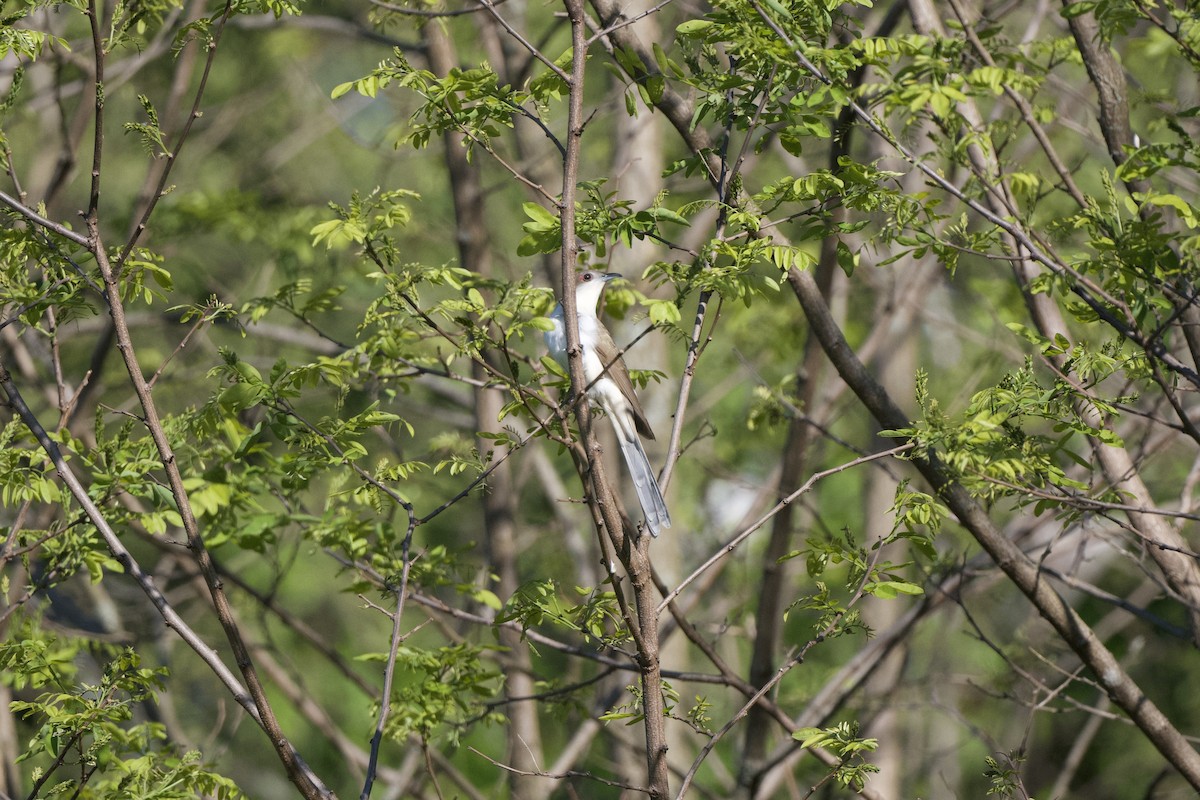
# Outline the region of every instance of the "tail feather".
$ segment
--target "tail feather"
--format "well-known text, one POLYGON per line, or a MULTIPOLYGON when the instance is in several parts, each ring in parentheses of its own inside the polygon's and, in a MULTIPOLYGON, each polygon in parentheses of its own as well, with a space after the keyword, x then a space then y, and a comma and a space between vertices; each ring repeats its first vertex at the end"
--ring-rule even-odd
POLYGON ((618 430, 618 441, 637 493, 651 535, 657 537, 662 529, 671 527, 671 520, 666 504, 647 456, 640 440, 636 435, 628 439, 618 430))

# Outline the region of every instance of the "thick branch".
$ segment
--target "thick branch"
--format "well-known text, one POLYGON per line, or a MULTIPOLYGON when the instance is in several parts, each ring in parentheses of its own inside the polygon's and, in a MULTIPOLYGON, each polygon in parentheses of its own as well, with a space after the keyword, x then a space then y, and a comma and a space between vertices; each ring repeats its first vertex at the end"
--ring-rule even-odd
MULTIPOLYGON (((1093 14, 1089 12, 1084 14, 1074 14, 1067 16, 1067 21, 1080 53, 1086 70, 1097 92, 1099 108, 1099 124, 1109 154, 1114 164, 1122 164, 1127 158, 1124 148, 1134 143, 1129 117, 1126 82, 1122 69, 1102 40, 1099 26, 1093 14)), ((1061 0, 1065 9, 1073 5, 1079 0, 1061 0)))
MULTIPOLYGON (((1150 556, 1157 563, 1171 585, 1183 598, 1191 618, 1194 638, 1200 643, 1200 570, 1195 561, 1180 553, 1188 549, 1186 542, 1176 529, 1157 516, 1129 514, 1131 523, 1144 532, 1148 539, 1163 546, 1150 549, 1150 556)), ((1013 266, 1037 329, 1046 337, 1069 336, 1070 332, 1059 307, 1048 293, 1033 293, 1028 288, 1037 273, 1032 258, 1021 258, 1013 266)), ((1149 506, 1153 504, 1149 492, 1125 447, 1102 445, 1097 448, 1097 457, 1109 480, 1118 488, 1136 498, 1138 505, 1149 506)), ((911 0, 910 7, 922 10, 914 15, 916 27, 923 33, 944 34, 941 23, 934 12, 930 0, 911 0)), ((972 150, 974 160, 981 162, 980 177, 1001 174, 996 153, 978 144, 972 150)), ((1077 413, 1091 426, 1101 430, 1105 425, 1105 420, 1093 404, 1078 399, 1075 404, 1077 413)), ((1010 250, 1019 254, 1026 252, 1026 243, 1016 234, 1022 230, 1014 225, 1014 229, 1006 229, 1010 250)), ((968 100, 959 105, 967 119, 980 119, 978 109, 968 100)), ((1128 127, 1128 108, 1102 110, 1102 116, 1125 116, 1124 126, 1128 127)), ((1002 177, 995 177, 998 194, 1008 197, 1011 193, 1002 177)), ((992 193, 987 198, 997 216, 1005 211, 997 206, 992 193)), ((1059 367, 1065 367, 1065 358, 1059 356, 1059 367)))
MULTIPOLYGON (((1124 710, 1160 752, 1195 788, 1200 789, 1200 755, 1141 689, 1077 613, 1040 576, 1037 565, 998 529, 983 509, 960 484, 954 483, 940 464, 934 459, 914 459, 914 463, 965 527, 1015 585, 1029 598, 1040 614, 1090 669, 1116 705, 1124 710)), ((835 368, 862 403, 884 428, 900 428, 908 426, 907 417, 856 357, 833 318, 810 274, 793 269, 787 278, 808 319, 813 332, 835 368)))

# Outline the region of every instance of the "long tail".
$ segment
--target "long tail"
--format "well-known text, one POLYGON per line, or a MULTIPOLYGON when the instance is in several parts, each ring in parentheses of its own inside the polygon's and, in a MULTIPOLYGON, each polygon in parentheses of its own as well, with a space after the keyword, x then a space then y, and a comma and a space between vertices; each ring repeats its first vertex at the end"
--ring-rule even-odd
POLYGON ((671 527, 671 519, 664 499, 640 439, 636 434, 628 438, 618 428, 617 437, 622 453, 627 465, 646 519, 647 526, 652 536, 657 537, 661 529, 671 527))

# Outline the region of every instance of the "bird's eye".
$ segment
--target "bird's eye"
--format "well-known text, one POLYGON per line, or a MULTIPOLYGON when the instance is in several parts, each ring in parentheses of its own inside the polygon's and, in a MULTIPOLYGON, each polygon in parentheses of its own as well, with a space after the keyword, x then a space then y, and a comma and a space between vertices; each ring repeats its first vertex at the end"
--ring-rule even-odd
POLYGON ((584 273, 580 277, 580 281, 587 282, 593 279, 593 273, 589 271, 584 273))

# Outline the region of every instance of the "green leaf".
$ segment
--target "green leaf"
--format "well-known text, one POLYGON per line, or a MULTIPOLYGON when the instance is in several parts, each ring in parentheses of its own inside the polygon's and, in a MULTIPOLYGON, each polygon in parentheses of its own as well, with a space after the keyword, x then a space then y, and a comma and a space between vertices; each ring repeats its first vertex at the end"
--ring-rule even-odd
POLYGON ((701 19, 692 19, 679 24, 676 28, 676 33, 684 37, 697 38, 705 35, 715 27, 715 23, 709 20, 701 19))
POLYGON ((778 0, 762 0, 766 5, 786 20, 791 20, 793 17, 792 13, 778 0))
POLYGON ((894 599, 898 594, 913 595, 920 595, 924 593, 923 588, 916 584, 904 581, 889 580, 872 583, 865 589, 871 594, 882 599, 894 599))
POLYGON ((221 407, 231 412, 237 412, 258 404, 265 395, 263 387, 247 383, 237 383, 223 390, 218 397, 218 401, 221 407))
POLYGON ((1058 12, 1065 18, 1068 19, 1084 15, 1093 11, 1099 6, 1099 2, 1094 2, 1091 0, 1082 0, 1064 5, 1058 12))
POLYGON ((539 204, 532 202, 526 202, 522 204, 522 208, 526 215, 533 223, 528 223, 524 226, 526 230, 532 230, 534 225, 539 229, 546 229, 557 228, 559 221, 557 216, 549 211, 539 204))
POLYGON ((680 310, 673 301, 648 301, 649 317, 652 323, 656 325, 672 324, 681 321, 681 314, 680 310))
POLYGON ((858 264, 859 258, 857 254, 851 251, 849 247, 843 241, 839 240, 836 246, 836 258, 837 262, 847 277, 851 277, 858 264))
POLYGON ((806 727, 795 730, 791 735, 794 740, 802 742, 810 737, 823 732, 822 729, 814 727, 806 727))
POLYGON ((495 593, 486 589, 476 589, 472 594, 473 599, 494 610, 498 611, 503 608, 503 604, 495 593))
POLYGON ((690 226, 690 222, 684 217, 672 210, 664 207, 656 206, 646 210, 655 221, 667 221, 684 226, 690 226))

